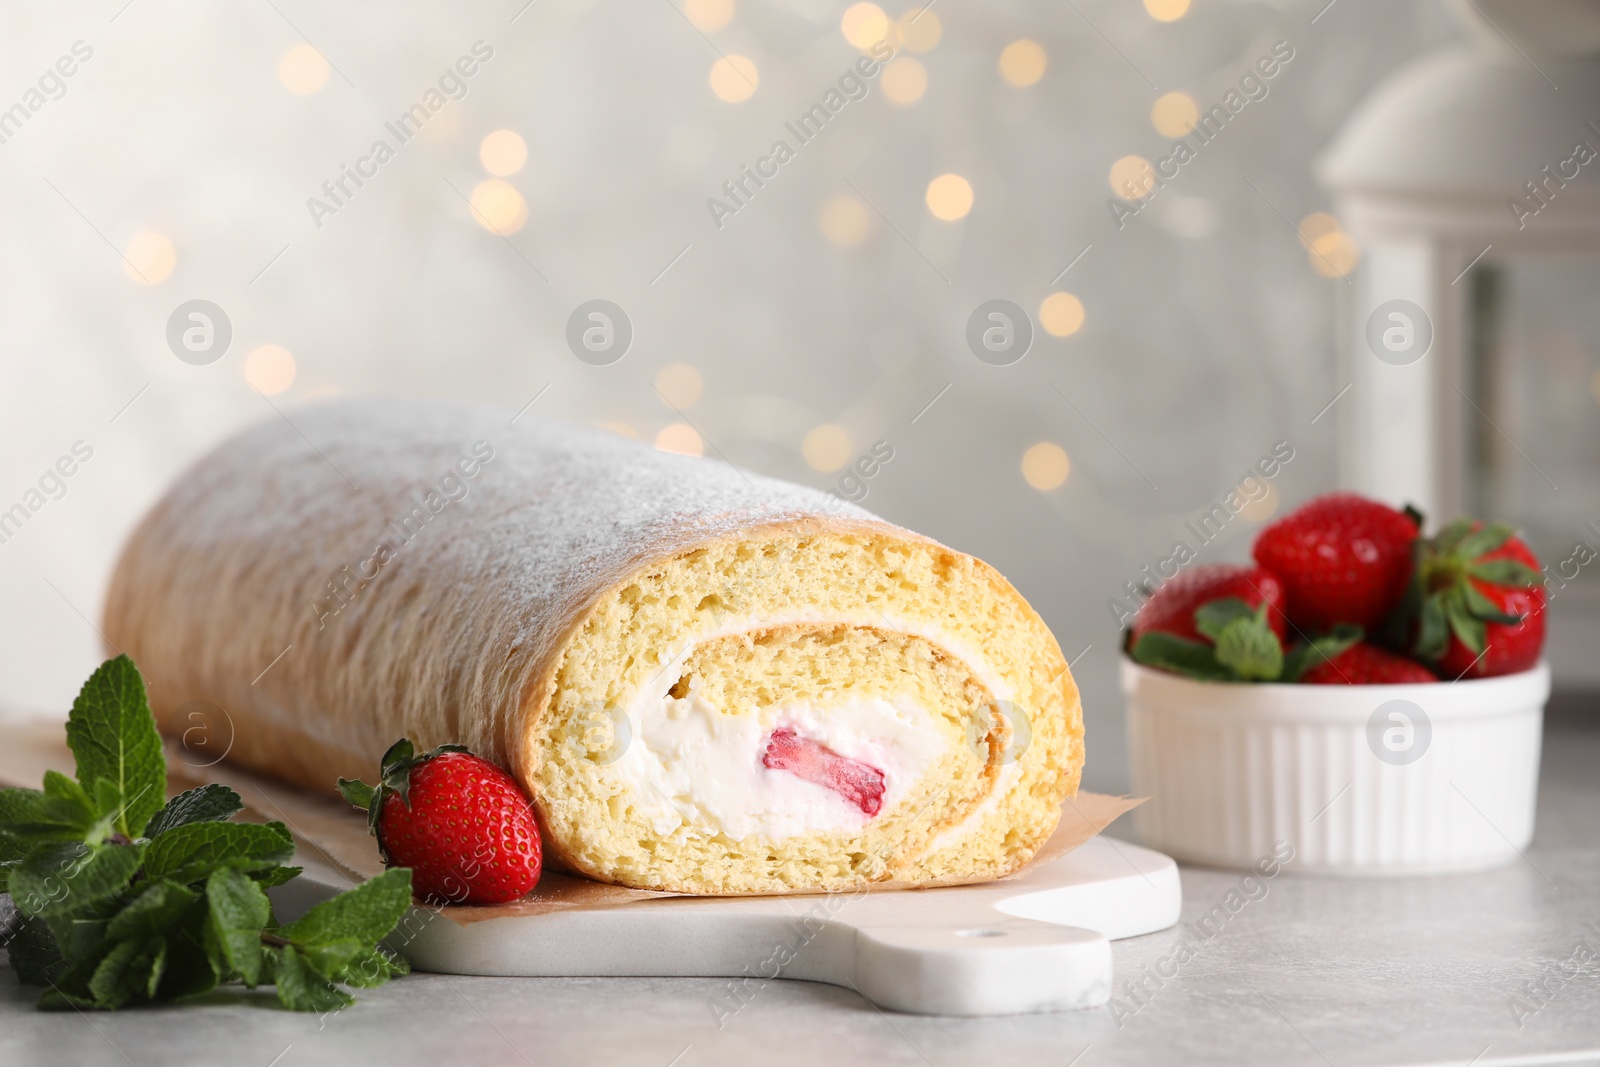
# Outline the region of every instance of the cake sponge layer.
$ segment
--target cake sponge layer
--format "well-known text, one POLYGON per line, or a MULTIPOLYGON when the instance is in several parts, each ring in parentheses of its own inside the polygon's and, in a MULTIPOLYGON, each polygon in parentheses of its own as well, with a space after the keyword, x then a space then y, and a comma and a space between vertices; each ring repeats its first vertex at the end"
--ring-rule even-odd
POLYGON ((552 853, 588 876, 632 886, 702 893, 763 893, 834 888, 877 881, 961 881, 1003 874, 1024 862, 1053 829, 1082 755, 1076 699, 1053 639, 987 566, 933 544, 860 532, 772 533, 706 546, 637 573, 600 601, 569 642, 542 713, 532 717, 526 757, 552 853), (849 794, 787 782, 788 769, 765 765, 774 733, 786 729, 830 754, 887 775, 883 808, 851 815, 849 794), (662 767, 720 746, 731 754, 670 775, 662 767))

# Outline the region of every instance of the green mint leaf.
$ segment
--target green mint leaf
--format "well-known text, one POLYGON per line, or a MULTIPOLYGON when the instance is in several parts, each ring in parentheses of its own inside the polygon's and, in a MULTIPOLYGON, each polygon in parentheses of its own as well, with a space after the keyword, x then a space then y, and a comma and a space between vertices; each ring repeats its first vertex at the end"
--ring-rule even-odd
POLYGON ((75 842, 40 846, 29 852, 11 871, 9 888, 16 906, 24 914, 48 918, 72 914, 120 894, 139 867, 143 845, 106 845, 94 847, 75 842))
POLYGON ((137 837, 164 801, 166 776, 163 752, 156 726, 147 704, 143 680, 132 661, 124 654, 106 662, 90 677, 75 700, 66 727, 68 744, 77 760, 77 778, 92 795, 99 780, 111 782, 120 794, 122 806, 113 823, 118 831, 130 839, 137 837))
POLYGON ((1200 606, 1194 613, 1195 626, 1198 631, 1215 642, 1226 627, 1237 620, 1255 615, 1255 611, 1242 599, 1235 596, 1211 601, 1200 606))
POLYGON ((43 795, 63 805, 78 810, 85 819, 91 822, 102 813, 100 804, 89 795, 79 783, 59 772, 47 769, 43 778, 43 795))
POLYGON ((375 792, 373 787, 360 780, 347 779, 342 777, 337 780, 337 788, 343 797, 354 806, 364 811, 370 809, 375 792))
POLYGON ((1474 560, 1483 555, 1501 548, 1514 534, 1514 529, 1507 524, 1495 523, 1485 526, 1464 536, 1454 547, 1454 554, 1468 560, 1474 560))
POLYGON ((383 874, 317 905, 299 920, 282 928, 279 933, 283 938, 302 946, 315 947, 353 940, 370 947, 389 935, 411 904, 411 871, 407 868, 392 868, 383 874))
POLYGON ((287 883, 303 873, 303 868, 296 866, 279 866, 263 871, 249 872, 249 877, 264 889, 270 889, 287 883))
POLYGON ((63 991, 60 983, 56 983, 53 987, 43 993, 37 1005, 40 1011, 57 1011, 80 1010, 85 1008, 94 1009, 96 1005, 91 997, 70 994, 63 991))
POLYGON ((154 937, 119 942, 100 960, 88 982, 88 988, 96 1007, 113 1011, 134 999, 152 999, 165 965, 167 946, 164 938, 154 937))
POLYGON ((40 1008, 74 1005, 85 1007, 95 1007, 95 999, 89 984, 102 961, 116 948, 118 942, 100 936, 92 940, 63 936, 60 923, 52 923, 52 932, 68 964, 61 976, 54 981, 51 991, 40 1002, 40 1008), (58 1002, 52 1002, 52 993, 64 998, 58 1002))
POLYGON ((1360 642, 1364 636, 1363 628, 1354 624, 1340 623, 1329 634, 1314 637, 1297 645, 1286 655, 1280 680, 1287 682, 1298 682, 1306 671, 1330 661, 1360 642))
POLYGON ((1236 618, 1225 626, 1216 638, 1215 657, 1220 664, 1230 669, 1242 679, 1268 681, 1277 679, 1282 672, 1284 656, 1281 643, 1266 621, 1266 604, 1258 612, 1236 618))
POLYGON ((409 962, 404 957, 380 947, 362 953, 351 959, 341 971, 332 977, 333 980, 357 988, 372 988, 383 984, 394 977, 409 974, 411 970, 409 962))
POLYGON ((76 962, 94 954, 102 945, 110 947, 104 932, 110 920, 127 901, 127 893, 118 893, 77 910, 43 916, 64 956, 70 961, 76 962))
POLYGON ((230 868, 222 868, 212 874, 206 882, 206 944, 216 970, 226 973, 236 973, 251 988, 261 983, 267 958, 261 940, 262 931, 272 922, 271 905, 264 891, 249 876, 230 868))
POLYGON ((41 918, 25 917, 7 942, 8 958, 20 982, 31 985, 45 986, 59 980, 67 969, 68 964, 48 926, 41 918))
POLYGON ((1467 565, 1465 569, 1468 575, 1491 584, 1510 586, 1525 587, 1537 585, 1541 579, 1541 573, 1525 563, 1510 559, 1479 560, 1467 565))
POLYGON ((185 791, 170 799, 150 820, 144 831, 143 837, 153 838, 176 827, 202 822, 225 822, 244 808, 243 802, 234 790, 224 785, 213 783, 185 791))
POLYGON ((150 879, 165 878, 182 883, 198 882, 222 866, 245 870, 266 870, 289 858, 294 848, 292 836, 284 824, 276 822, 261 824, 202 822, 173 827, 151 841, 145 854, 145 873, 150 879))
POLYGON ((1130 654, 1135 661, 1144 665, 1204 680, 1228 680, 1233 676, 1217 661, 1214 648, 1207 644, 1160 632, 1146 632, 1134 644, 1130 654))
POLYGON ((166 1002, 191 998, 211 992, 218 985, 218 975, 204 946, 204 925, 208 917, 205 905, 201 903, 191 908, 175 931, 167 936, 168 954, 160 988, 154 999, 166 1002))
POLYGON ((139 895, 112 918, 106 928, 105 936, 118 940, 145 938, 163 935, 176 926, 198 898, 198 894, 185 886, 168 880, 160 880, 149 884, 139 895))
POLYGON ((271 974, 280 1000, 286 1007, 300 1011, 328 1012, 344 1007, 353 1002, 353 998, 337 988, 314 969, 296 949, 291 946, 267 949, 271 963, 271 974))
MULTIPOLYGON (((0 833, 0 894, 7 894, 10 871, 26 854, 30 849, 30 845, 16 838, 0 833)), ((0 923, 0 929, 4 928, 5 923, 0 923)), ((0 903, 9 904, 9 900, 0 903)))
POLYGON ((90 829, 85 839, 89 843, 93 844, 104 840, 117 832, 117 823, 123 813, 122 797, 115 783, 105 779, 98 779, 93 786, 93 797, 91 803, 96 815, 96 822, 90 829))
POLYGON ((86 796, 79 800, 30 789, 0 789, 0 834, 23 842, 66 841, 82 841, 96 821, 86 796))
MULTIPOLYGON (((0 868, 21 859, 32 848, 29 843, 0 831, 0 868)), ((5 892, 4 885, 0 882, 0 893, 5 892)))
POLYGON ((370 953, 374 946, 356 938, 348 938, 315 945, 297 945, 306 961, 316 972, 334 982, 353 961, 370 953))

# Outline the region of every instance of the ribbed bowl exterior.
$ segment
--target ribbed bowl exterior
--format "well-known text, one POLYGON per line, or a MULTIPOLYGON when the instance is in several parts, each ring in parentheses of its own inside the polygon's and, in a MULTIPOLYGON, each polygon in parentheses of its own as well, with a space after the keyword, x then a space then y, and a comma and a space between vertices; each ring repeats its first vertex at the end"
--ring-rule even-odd
MULTIPOLYGON (((1424 685, 1344 686, 1208 683, 1150 669, 1124 659, 1121 668, 1134 790, 1150 799, 1134 813, 1144 843, 1190 863, 1251 867, 1285 843, 1295 850, 1288 871, 1359 876, 1398 876, 1484 869, 1514 861, 1532 839, 1544 707, 1551 686, 1548 665, 1497 678, 1424 685), (1383 741, 1385 730, 1402 730, 1409 719, 1411 748, 1395 754, 1383 741)), ((1409 738, 1402 732, 1391 735, 1398 746, 1409 738)))

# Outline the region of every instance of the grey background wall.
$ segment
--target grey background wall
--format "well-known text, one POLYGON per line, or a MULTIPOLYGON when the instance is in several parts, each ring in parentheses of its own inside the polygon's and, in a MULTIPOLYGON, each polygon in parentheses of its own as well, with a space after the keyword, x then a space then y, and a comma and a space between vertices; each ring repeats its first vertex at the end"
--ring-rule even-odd
POLYGON ((365 393, 472 397, 593 423, 823 488, 880 439, 895 455, 867 485, 866 507, 988 559, 1015 581, 1055 630, 1082 684, 1090 731, 1089 785, 1112 790, 1125 784, 1111 599, 1159 558, 1278 441, 1294 450, 1267 494, 1199 551, 1204 560, 1242 559, 1260 521, 1335 483, 1333 353, 1344 275, 1360 259, 1311 177, 1311 161, 1365 92, 1411 55, 1456 34, 1438 7, 1367 0, 1244 2, 1183 0, 889 4, 883 11, 821 0, 546 0, 452 5, 111 0, 84 5, 10 4, 0 21, 0 227, 0 509, 22 502, 28 513, 0 547, 0 707, 62 711, 101 653, 94 625, 118 543, 166 483, 235 428, 332 396, 365 393), (1120 228, 1108 204, 1117 160, 1168 156, 1187 107, 1219 104, 1275 45, 1293 57, 1120 228), (978 360, 964 338, 972 310, 995 298, 1028 310, 1036 335, 1026 357, 1005 367, 978 360), (605 367, 579 361, 565 343, 569 315, 595 297, 623 307, 635 335, 624 358, 605 367), (863 57, 859 43, 886 36, 898 55, 804 145, 785 130, 863 57), (177 359, 166 337, 173 311, 192 298, 215 302, 232 326, 227 353, 203 366, 177 359), (782 138, 794 153, 730 215, 706 204, 782 138), (56 490, 28 495, 77 441, 93 451, 56 490), (404 143, 386 127, 418 102, 427 121, 404 143), (369 175, 331 197, 345 166, 369 175), (383 138, 393 158, 361 162, 383 138))

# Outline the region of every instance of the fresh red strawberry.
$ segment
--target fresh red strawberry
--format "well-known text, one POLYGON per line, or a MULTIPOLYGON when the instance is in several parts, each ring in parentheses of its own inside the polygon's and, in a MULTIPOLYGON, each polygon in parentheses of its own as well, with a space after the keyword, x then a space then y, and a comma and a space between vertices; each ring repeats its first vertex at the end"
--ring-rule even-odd
POLYGON ((1360 685, 1373 684, 1397 684, 1439 681, 1437 677, 1425 667, 1413 660, 1400 656, 1368 643, 1361 641, 1330 659, 1326 659, 1306 670, 1299 678, 1300 683, 1325 685, 1342 684, 1360 685))
POLYGON ((414 893, 427 902, 438 904, 491 904, 512 901, 530 892, 540 880, 542 861, 541 842, 532 806, 512 776, 459 745, 446 745, 418 756, 409 740, 403 739, 390 748, 382 759, 380 784, 375 788, 357 780, 339 779, 338 788, 350 802, 369 811, 369 828, 376 835, 387 866, 412 868, 414 893))
POLYGON ((1422 546, 1414 590, 1419 603, 1414 650, 1448 678, 1493 676, 1528 670, 1538 662, 1544 641, 1546 592, 1541 580, 1540 565, 1532 550, 1506 526, 1459 519, 1422 546))
POLYGON ((1413 568, 1413 543, 1418 535, 1421 517, 1411 510, 1403 512, 1353 494, 1337 493, 1316 498, 1264 529, 1257 538, 1252 553, 1257 562, 1281 578, 1287 593, 1287 614, 1296 627, 1308 633, 1324 632, 1339 623, 1350 623, 1375 632, 1403 597, 1413 568))
POLYGON ((1196 641, 1207 640, 1196 626, 1195 611, 1207 603, 1228 598, 1237 598, 1254 610, 1264 603, 1269 604, 1268 625, 1281 641, 1287 632, 1284 613, 1285 595, 1283 584, 1273 573, 1260 567, 1241 564, 1211 564, 1180 572, 1177 576, 1161 585, 1139 610, 1131 626, 1134 645, 1145 633, 1158 632, 1196 641))
POLYGON ((804 780, 821 785, 838 793, 868 816, 875 816, 881 811, 886 781, 882 772, 866 763, 845 757, 812 740, 800 737, 793 729, 785 727, 775 730, 769 739, 763 758, 763 765, 769 769, 789 771, 804 780))

